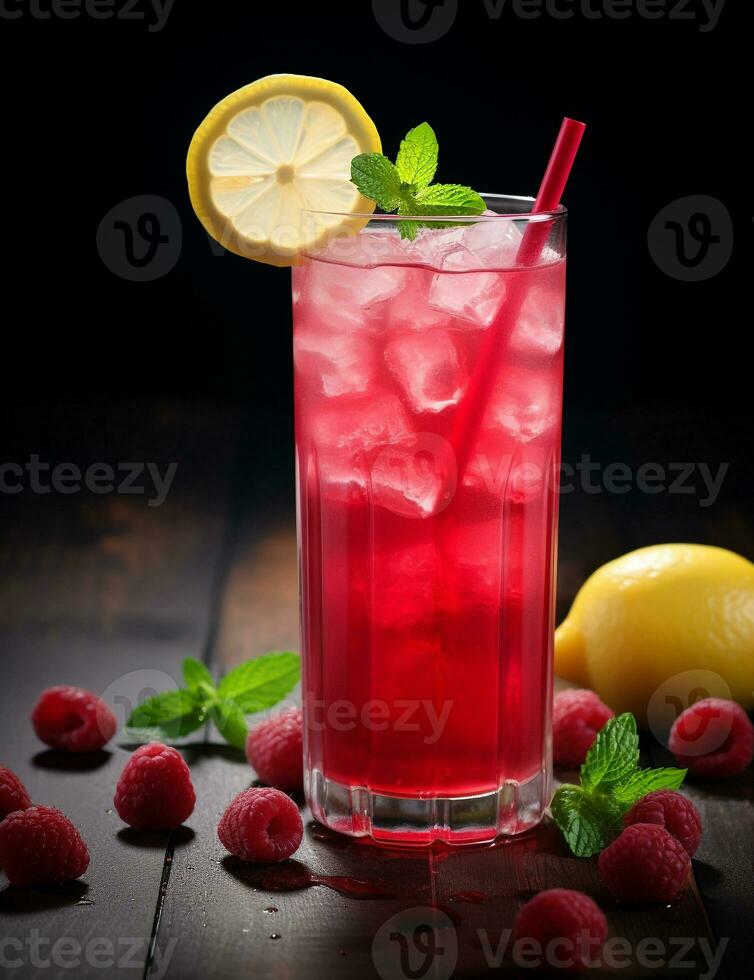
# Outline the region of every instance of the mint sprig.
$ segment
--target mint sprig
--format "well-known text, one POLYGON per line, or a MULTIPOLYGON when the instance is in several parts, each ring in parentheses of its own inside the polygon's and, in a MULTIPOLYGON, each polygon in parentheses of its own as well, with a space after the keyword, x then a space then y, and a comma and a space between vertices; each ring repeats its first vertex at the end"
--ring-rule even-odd
POLYGON ((624 713, 609 720, 598 734, 580 770, 580 785, 563 785, 556 791, 551 804, 552 815, 574 854, 581 857, 597 854, 612 841, 620 827, 623 816, 633 804, 650 792, 661 789, 679 789, 688 770, 671 768, 639 769, 639 741, 635 717, 630 713, 624 713))
POLYGON ((205 665, 191 656, 181 663, 185 688, 159 694, 145 701, 132 712, 126 723, 126 733, 131 739, 143 741, 155 740, 170 741, 186 736, 211 720, 226 741, 237 748, 244 749, 247 733, 246 715, 274 706, 290 692, 300 678, 300 657, 293 652, 271 652, 243 663, 224 676, 217 686, 205 665))
MULTIPOLYGON (((387 213, 397 212, 400 216, 459 216, 480 214, 486 209, 482 197, 470 188, 459 184, 432 184, 438 164, 439 148, 433 128, 424 122, 410 131, 402 141, 394 164, 381 153, 361 154, 353 158, 351 165, 351 180, 363 196, 372 200, 387 213)), ((439 222, 398 222, 400 237, 414 239, 420 226, 444 227, 449 223, 439 222)))

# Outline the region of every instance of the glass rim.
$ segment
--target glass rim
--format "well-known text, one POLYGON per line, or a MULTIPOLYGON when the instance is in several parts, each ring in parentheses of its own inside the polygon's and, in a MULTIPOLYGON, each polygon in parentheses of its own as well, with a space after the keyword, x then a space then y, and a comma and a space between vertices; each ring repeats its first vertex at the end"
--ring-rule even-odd
MULTIPOLYGON (((536 223, 555 219, 567 215, 568 209, 561 204, 555 209, 537 212, 528 211, 516 212, 498 212, 494 214, 464 215, 399 215, 391 213, 336 211, 327 211, 319 209, 302 209, 302 213, 313 215, 381 222, 419 221, 427 223, 442 222, 475 223, 481 221, 493 221, 499 219, 513 219, 536 223)), ((535 197, 479 192, 485 202, 496 203, 511 201, 531 204, 535 203, 535 197)))

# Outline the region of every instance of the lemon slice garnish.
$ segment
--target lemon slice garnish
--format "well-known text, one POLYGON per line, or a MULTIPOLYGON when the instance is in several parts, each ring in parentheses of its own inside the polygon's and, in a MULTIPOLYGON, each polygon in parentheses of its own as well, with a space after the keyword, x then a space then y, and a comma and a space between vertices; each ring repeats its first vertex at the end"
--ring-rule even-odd
POLYGON ((340 84, 314 77, 282 74, 267 76, 228 95, 211 110, 194 135, 188 152, 187 171, 190 197, 195 212, 210 235, 228 249, 240 255, 278 266, 294 265, 304 250, 314 248, 331 235, 356 233, 368 220, 349 215, 373 213, 375 203, 363 197, 349 179, 351 159, 362 152, 381 152, 381 142, 373 122, 355 98, 340 84))

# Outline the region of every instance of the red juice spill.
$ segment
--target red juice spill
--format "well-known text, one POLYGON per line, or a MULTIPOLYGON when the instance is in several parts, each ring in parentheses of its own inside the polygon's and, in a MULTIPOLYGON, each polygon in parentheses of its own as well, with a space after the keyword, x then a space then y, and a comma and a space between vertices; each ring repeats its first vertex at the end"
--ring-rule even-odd
POLYGON ((245 883, 263 891, 278 892, 292 892, 318 886, 329 888, 343 895, 361 899, 401 897, 402 889, 393 887, 384 882, 367 880, 345 875, 332 875, 316 874, 297 861, 285 861, 275 865, 245 866, 233 869, 245 883))

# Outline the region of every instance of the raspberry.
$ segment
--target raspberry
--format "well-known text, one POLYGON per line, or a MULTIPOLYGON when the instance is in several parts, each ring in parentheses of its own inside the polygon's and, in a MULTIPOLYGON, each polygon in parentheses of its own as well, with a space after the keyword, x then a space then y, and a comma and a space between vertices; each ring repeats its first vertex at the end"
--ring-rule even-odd
POLYGON ((57 809, 43 806, 33 806, 27 809, 10 814, 0 824, 0 864, 12 884, 22 886, 58 883, 76 879, 85 873, 89 864, 89 852, 78 831, 68 818, 57 809))
POLYGON ((635 804, 624 817, 624 825, 628 826, 638 823, 653 824, 663 827, 682 844, 689 856, 693 856, 697 849, 702 835, 702 824, 700 815, 693 803, 680 793, 669 790, 660 790, 650 793, 635 804))
POLYGON ((43 691, 31 715, 32 724, 38 737, 51 747, 77 753, 99 750, 112 738, 117 729, 117 720, 110 708, 92 692, 72 686, 57 686, 43 691))
POLYGON ((519 910, 514 921, 514 936, 516 941, 526 939, 535 940, 541 947, 541 954, 545 965, 571 971, 582 971, 596 960, 604 944, 607 934, 607 919, 593 900, 581 892, 568 889, 557 888, 540 892, 519 910))
POLYGON ((250 788, 237 796, 226 809, 218 825, 218 837, 225 848, 237 857, 249 862, 270 863, 284 860, 296 851, 301 842, 303 834, 303 822, 298 808, 291 798, 279 790, 271 788, 250 788))
POLYGON ((620 900, 628 903, 655 902, 668 902, 674 899, 685 885, 690 870, 690 859, 683 845, 665 829, 654 824, 638 823, 628 826, 600 855, 598 861, 599 874, 613 895, 620 900))
POLYGON ((0 821, 14 811, 27 809, 33 805, 25 787, 17 775, 5 766, 0 766, 0 821))
POLYGON ((117 783, 114 801, 115 807, 121 818, 134 829, 172 830, 180 826, 193 812, 196 800, 188 766, 177 750, 158 743, 150 743, 137 749, 126 764, 117 783))
POLYGON ((599 731, 615 713, 605 705, 593 691, 581 689, 563 691, 555 696, 553 707, 553 756, 555 764, 567 768, 577 768, 582 764, 599 731))
POLYGON ((250 731, 246 743, 246 754, 249 762, 263 782, 286 789, 297 789, 303 786, 303 750, 302 746, 303 718, 301 709, 292 707, 265 721, 250 731))
POLYGON ((679 715, 672 727, 669 739, 669 747, 679 765, 687 768, 694 775, 706 778, 720 778, 738 774, 748 767, 754 756, 754 727, 742 707, 734 701, 718 698, 706 698, 696 702, 679 715))

